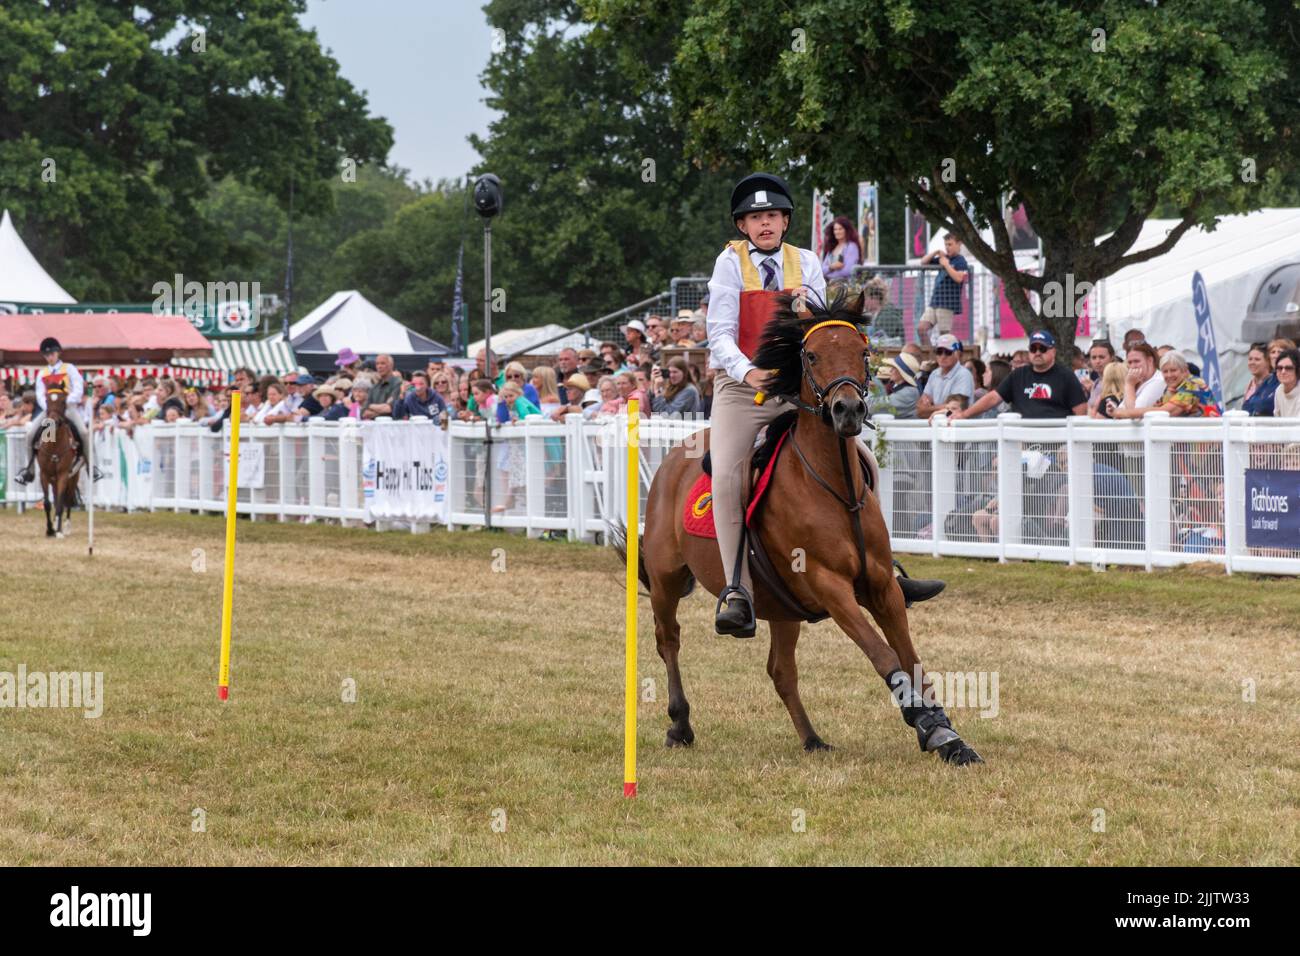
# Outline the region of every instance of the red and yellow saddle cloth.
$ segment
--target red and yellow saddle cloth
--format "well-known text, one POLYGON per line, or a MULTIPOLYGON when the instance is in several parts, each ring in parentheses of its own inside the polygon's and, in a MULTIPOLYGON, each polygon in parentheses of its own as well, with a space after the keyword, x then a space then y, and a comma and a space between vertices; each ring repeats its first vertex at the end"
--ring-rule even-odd
MULTIPOLYGON (((683 512, 684 530, 692 536, 717 539, 713 517, 711 476, 706 473, 700 475, 689 492, 683 512)), ((751 524, 757 508, 770 484, 776 463, 790 431, 786 430, 781 435, 774 450, 753 490, 745 515, 746 525, 751 524)))
MULTIPOLYGON (((729 243, 738 256, 743 286, 739 296, 739 315, 737 345, 745 356, 752 360, 759 347, 765 327, 775 316, 779 292, 763 288, 762 278, 750 255, 747 240, 737 240, 729 243)), ((803 286, 801 262, 797 247, 783 242, 780 251, 784 289, 788 292, 803 286)), ((778 254, 774 249, 773 258, 778 254)))

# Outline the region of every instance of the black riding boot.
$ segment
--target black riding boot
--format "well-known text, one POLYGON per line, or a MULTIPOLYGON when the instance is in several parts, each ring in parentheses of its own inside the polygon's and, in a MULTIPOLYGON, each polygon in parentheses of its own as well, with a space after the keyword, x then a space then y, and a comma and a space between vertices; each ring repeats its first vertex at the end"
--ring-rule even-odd
POLYGON ((895 560, 893 563, 900 573, 897 578, 898 583, 905 599, 905 607, 910 607, 915 603, 923 602, 938 595, 946 586, 946 582, 939 580, 911 579, 899 562, 895 560))
POLYGON ((15 477, 16 482, 24 485, 29 484, 35 480, 36 451, 34 447, 29 449, 29 460, 25 467, 15 477))
POLYGON ((751 598, 740 585, 725 588, 719 598, 715 619, 715 631, 720 635, 731 635, 738 638, 747 638, 754 637, 756 632, 756 622, 751 598))
POLYGON ((756 632, 756 619, 754 613, 752 598, 741 582, 741 574, 747 546, 747 529, 743 527, 730 585, 724 588, 719 597, 715 614, 715 631, 720 635, 731 635, 738 638, 747 638, 754 637, 756 632))

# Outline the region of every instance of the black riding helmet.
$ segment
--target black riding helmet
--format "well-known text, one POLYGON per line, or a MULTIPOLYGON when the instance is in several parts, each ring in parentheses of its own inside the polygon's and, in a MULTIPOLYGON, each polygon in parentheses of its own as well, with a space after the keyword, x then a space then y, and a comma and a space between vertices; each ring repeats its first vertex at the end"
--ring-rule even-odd
POLYGON ((733 189, 731 197, 732 217, 733 223, 749 212, 773 209, 793 214, 794 207, 788 184, 780 176, 764 173, 753 173, 739 181, 733 189))
POLYGON ((52 351, 63 351, 63 348, 57 339, 53 337, 46 337, 41 342, 39 348, 42 354, 52 351))

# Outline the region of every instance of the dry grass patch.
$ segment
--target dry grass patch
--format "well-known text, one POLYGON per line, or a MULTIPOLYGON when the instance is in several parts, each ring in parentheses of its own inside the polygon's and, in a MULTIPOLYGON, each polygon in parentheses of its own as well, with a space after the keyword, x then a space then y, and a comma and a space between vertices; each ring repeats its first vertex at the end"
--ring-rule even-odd
POLYGON ((683 604, 683 670, 699 743, 690 751, 665 751, 666 690, 646 600, 642 604, 640 675, 654 679, 657 701, 641 704, 641 798, 621 799, 622 569, 606 549, 480 533, 384 534, 332 527, 240 522, 231 702, 215 700, 223 529, 218 518, 169 515, 99 516, 93 562, 79 540, 45 541, 38 516, 0 512, 8 572, 0 619, 0 669, 104 671, 106 712, 96 721, 68 711, 0 709, 0 863, 82 864, 905 863, 1295 864, 1300 843, 1296 621, 1300 595, 1296 582, 1201 573, 1090 570, 1052 565, 909 559, 912 574, 947 577, 950 591, 911 618, 921 655, 932 670, 998 672, 999 716, 984 720, 970 709, 952 711, 954 722, 989 762, 961 772, 922 755, 865 659, 830 622, 808 628, 799 654, 805 704, 832 754, 804 755, 765 674, 766 643, 713 637, 711 600, 697 594, 683 604), (1255 680, 1257 702, 1242 702, 1242 680, 1255 680), (194 808, 206 811, 206 833, 191 831, 194 808), (493 548, 505 548, 506 572, 492 571, 493 548), (356 681, 357 702, 342 701, 343 680, 356 681), (1106 811, 1106 832, 1092 830, 1094 809, 1106 811), (506 832, 492 830, 494 810, 505 810, 506 832), (199 548, 207 571, 192 571, 199 548))

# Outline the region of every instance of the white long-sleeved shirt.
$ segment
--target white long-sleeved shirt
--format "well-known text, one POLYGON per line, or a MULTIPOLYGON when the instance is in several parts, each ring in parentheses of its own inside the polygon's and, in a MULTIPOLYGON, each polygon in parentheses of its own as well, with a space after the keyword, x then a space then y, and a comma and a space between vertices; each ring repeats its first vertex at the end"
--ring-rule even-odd
POLYGON ((46 410, 46 388, 44 380, 46 375, 55 374, 63 374, 67 376, 69 388, 66 403, 66 408, 77 409, 81 405, 85 392, 85 384, 83 376, 75 366, 65 361, 61 360, 54 365, 50 365, 38 376, 36 384, 36 402, 41 411, 46 410))
MULTIPOLYGON (((710 351, 710 367, 724 371, 734 380, 743 381, 745 375, 755 367, 740 349, 737 342, 739 319, 739 296, 743 286, 739 259, 729 244, 717 257, 713 274, 709 284, 709 301, 707 319, 708 343, 710 351)), ((826 283, 819 261, 811 251, 800 248, 799 253, 803 285, 824 301, 826 293, 826 283)), ((762 275, 761 262, 771 256, 776 270, 776 281, 779 288, 784 288, 783 253, 780 248, 770 253, 763 253, 750 244, 748 248, 751 260, 762 275)))

